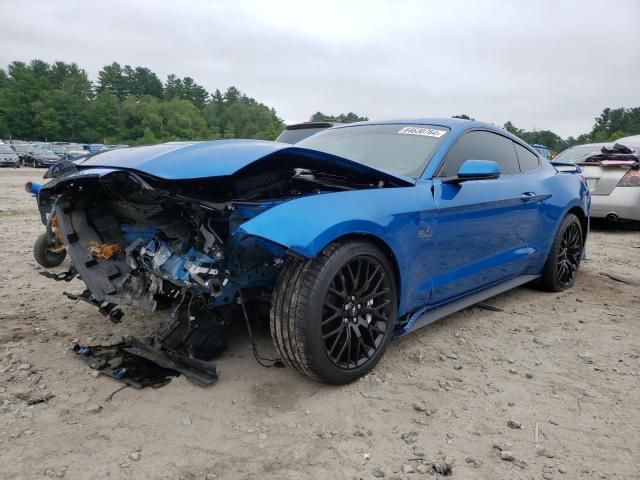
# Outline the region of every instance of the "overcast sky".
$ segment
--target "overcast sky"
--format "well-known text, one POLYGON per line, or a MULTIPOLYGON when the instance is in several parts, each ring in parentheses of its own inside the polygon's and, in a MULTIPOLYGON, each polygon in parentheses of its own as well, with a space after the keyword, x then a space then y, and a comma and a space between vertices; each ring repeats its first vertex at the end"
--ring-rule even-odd
POLYGON ((464 113, 481 120, 501 125, 508 119, 521 128, 550 129, 563 136, 576 135, 590 130, 594 119, 604 107, 640 106, 640 0, 496 1, 404 0, 332 1, 203 1, 144 1, 0 0, 0 66, 12 61, 37 59, 79 63, 94 81, 101 66, 113 62, 148 67, 164 79, 168 73, 191 77, 211 91, 232 85, 273 108, 287 122, 305 121, 316 111, 335 114, 351 111, 376 119, 446 116, 464 113))

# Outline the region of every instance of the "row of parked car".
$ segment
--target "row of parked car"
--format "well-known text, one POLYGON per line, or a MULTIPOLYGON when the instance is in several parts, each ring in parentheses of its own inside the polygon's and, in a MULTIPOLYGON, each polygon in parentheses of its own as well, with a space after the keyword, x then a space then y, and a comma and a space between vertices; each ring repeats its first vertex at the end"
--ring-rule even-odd
POLYGON ((110 149, 124 147, 124 145, 84 144, 65 142, 29 142, 17 140, 6 142, 0 140, 0 166, 18 168, 21 166, 42 167, 47 168, 58 163, 62 160, 78 161, 85 158, 89 155, 110 149))

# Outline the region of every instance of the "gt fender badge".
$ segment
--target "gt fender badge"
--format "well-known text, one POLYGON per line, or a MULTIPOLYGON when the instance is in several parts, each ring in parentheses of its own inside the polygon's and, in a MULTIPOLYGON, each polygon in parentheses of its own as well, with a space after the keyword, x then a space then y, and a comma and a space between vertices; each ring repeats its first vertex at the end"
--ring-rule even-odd
POLYGON ((422 223, 424 224, 420 224, 420 227, 417 234, 419 239, 426 239, 424 240, 431 238, 433 231, 432 233, 432 228, 430 225, 426 224, 422 223))

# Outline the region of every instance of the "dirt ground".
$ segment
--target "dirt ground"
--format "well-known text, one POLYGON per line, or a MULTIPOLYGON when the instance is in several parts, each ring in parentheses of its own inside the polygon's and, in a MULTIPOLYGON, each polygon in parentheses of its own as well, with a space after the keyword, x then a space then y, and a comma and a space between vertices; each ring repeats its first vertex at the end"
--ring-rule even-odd
MULTIPOLYGON (((378 367, 364 379, 347 386, 333 387, 310 382, 289 369, 264 369, 254 361, 246 335, 239 329, 229 350, 218 361, 220 381, 210 388, 195 387, 182 377, 157 390, 127 388, 108 398, 122 384, 102 376, 94 379, 89 368, 67 351, 75 338, 84 343, 115 343, 122 334, 154 333, 160 317, 129 312, 121 325, 113 325, 91 306, 70 302, 61 292, 82 290, 81 282, 54 282, 41 276, 30 249, 42 229, 34 200, 21 189, 25 181, 41 179, 42 169, 0 170, 0 443, 0 479, 63 477, 71 479, 283 479, 434 478, 452 464, 452 479, 640 479, 640 287, 618 282, 600 274, 604 271, 640 281, 640 229, 594 227, 589 242, 590 260, 583 263, 575 288, 557 295, 522 287, 486 302, 502 310, 467 309, 392 343, 378 367), (47 394, 56 395, 47 402, 29 406, 26 401, 47 394)), ((260 344, 264 353, 271 353, 269 338, 263 333, 260 344)))

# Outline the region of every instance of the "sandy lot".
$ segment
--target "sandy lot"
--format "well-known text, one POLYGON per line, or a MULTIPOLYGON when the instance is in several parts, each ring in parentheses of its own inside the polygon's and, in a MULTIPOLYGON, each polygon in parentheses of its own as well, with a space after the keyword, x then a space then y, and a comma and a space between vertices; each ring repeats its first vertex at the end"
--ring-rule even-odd
MULTIPOLYGON (((70 479, 300 479, 435 478, 443 460, 453 464, 452 479, 640 479, 640 287, 617 282, 599 273, 610 272, 640 281, 640 230, 594 227, 589 244, 592 259, 584 263, 575 287, 558 295, 523 287, 488 301, 502 312, 471 308, 394 342, 373 374, 351 385, 336 388, 313 383, 287 369, 264 369, 254 362, 245 333, 239 329, 229 350, 218 360, 220 381, 210 388, 198 388, 181 377, 158 390, 128 388, 107 399, 121 384, 104 377, 94 378, 86 366, 67 351, 75 338, 85 343, 116 342, 123 333, 154 333, 159 317, 128 313, 122 325, 113 325, 90 306, 71 302, 61 292, 83 290, 79 281, 63 285, 40 276, 30 248, 41 229, 34 200, 21 190, 25 181, 42 177, 42 169, 0 170, 0 280, 0 479, 62 477, 70 479), (49 402, 28 406, 27 400, 47 394, 56 395, 49 402)), ((268 337, 263 332, 261 342, 264 353, 271 353, 268 337)))

